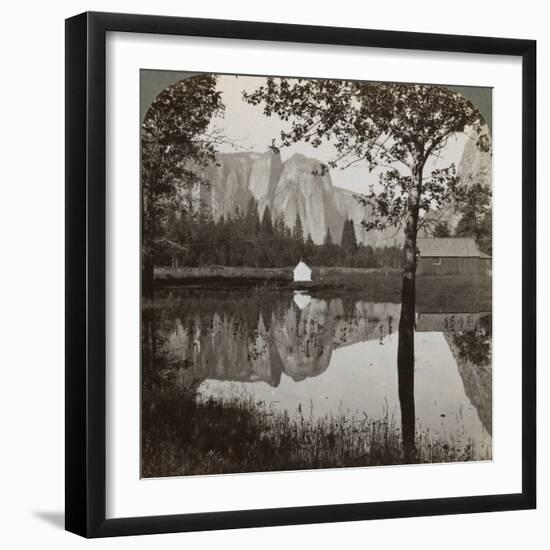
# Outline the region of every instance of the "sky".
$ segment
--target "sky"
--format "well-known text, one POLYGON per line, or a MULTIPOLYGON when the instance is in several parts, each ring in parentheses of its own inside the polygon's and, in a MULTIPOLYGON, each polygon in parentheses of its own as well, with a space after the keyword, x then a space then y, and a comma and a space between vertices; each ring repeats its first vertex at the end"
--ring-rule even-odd
MULTIPOLYGON (((278 138, 282 129, 288 129, 290 124, 282 121, 275 115, 264 117, 261 106, 252 106, 242 100, 242 91, 252 92, 265 82, 265 77, 222 75, 218 81, 218 89, 222 94, 222 100, 225 106, 224 117, 213 119, 212 126, 223 129, 226 137, 237 145, 241 151, 265 152, 271 144, 274 137, 278 138)), ((370 183, 376 186, 378 181, 378 171, 370 173, 365 163, 358 163, 348 168, 331 170, 330 174, 334 185, 359 193, 368 191, 370 183)), ((297 153, 326 162, 335 157, 335 150, 331 144, 324 141, 317 149, 306 143, 297 143, 281 149, 282 161, 297 153)), ((464 134, 451 139, 438 160, 434 162, 433 167, 442 168, 453 162, 458 167, 467 138, 464 134)), ((217 149, 224 153, 237 151, 231 144, 224 144, 217 149)))

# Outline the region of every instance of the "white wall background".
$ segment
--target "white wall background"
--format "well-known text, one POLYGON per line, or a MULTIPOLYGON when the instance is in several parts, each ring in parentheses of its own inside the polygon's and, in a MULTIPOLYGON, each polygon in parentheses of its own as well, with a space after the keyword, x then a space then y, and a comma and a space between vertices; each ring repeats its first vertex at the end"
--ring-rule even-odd
POLYGON ((85 544, 113 548, 176 548, 184 545, 206 549, 306 547, 331 548, 335 546, 392 548, 406 545, 407 549, 547 548, 550 516, 550 487, 546 464, 550 463, 549 433, 550 407, 542 398, 550 377, 544 368, 550 357, 543 345, 545 337, 544 310, 550 306, 550 294, 541 282, 550 264, 550 254, 544 250, 550 222, 543 207, 550 197, 546 182, 550 171, 544 160, 550 144, 545 128, 550 122, 550 38, 547 31, 548 14, 544 3, 533 0, 489 2, 466 0, 452 4, 436 0, 398 1, 370 3, 347 0, 328 3, 281 0, 274 2, 212 0, 192 3, 162 0, 153 3, 137 0, 32 2, 21 0, 4 4, 0 37, 0 234, 2 255, 0 276, 0 544, 6 548, 82 548, 85 544), (62 531, 64 467, 63 443, 64 401, 64 49, 64 18, 89 9, 96 10, 326 25, 527 38, 538 39, 539 215, 539 420, 539 510, 533 511, 218 532, 138 537, 87 542, 62 531))

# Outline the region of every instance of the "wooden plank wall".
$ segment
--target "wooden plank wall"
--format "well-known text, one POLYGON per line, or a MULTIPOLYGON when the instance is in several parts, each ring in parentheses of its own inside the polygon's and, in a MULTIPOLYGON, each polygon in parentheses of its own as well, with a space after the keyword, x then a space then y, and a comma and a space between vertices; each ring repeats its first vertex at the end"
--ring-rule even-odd
POLYGON ((419 274, 460 274, 479 275, 479 258, 475 257, 442 257, 440 266, 433 263, 435 258, 431 257, 421 257, 418 259, 417 272, 419 274))

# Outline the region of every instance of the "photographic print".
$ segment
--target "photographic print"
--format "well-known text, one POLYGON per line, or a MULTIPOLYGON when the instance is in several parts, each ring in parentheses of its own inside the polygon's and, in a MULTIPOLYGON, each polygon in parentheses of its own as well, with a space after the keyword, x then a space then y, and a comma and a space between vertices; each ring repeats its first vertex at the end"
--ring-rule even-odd
POLYGON ((358 81, 141 70, 141 474, 142 478, 492 460, 492 89, 428 83, 358 81))

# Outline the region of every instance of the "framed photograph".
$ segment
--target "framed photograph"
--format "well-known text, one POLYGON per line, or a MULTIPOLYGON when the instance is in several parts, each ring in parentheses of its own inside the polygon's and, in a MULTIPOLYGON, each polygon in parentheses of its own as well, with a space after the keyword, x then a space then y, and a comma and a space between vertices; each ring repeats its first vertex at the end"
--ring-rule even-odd
POLYGON ((96 537, 511 510, 536 507, 535 294, 536 43, 527 40, 86 12, 66 21, 66 529, 83 536, 96 537))

